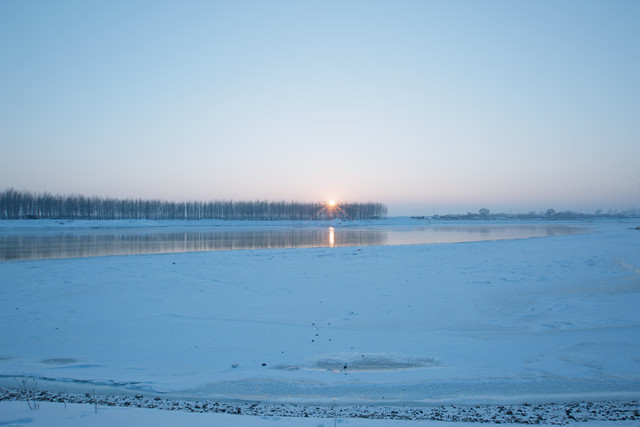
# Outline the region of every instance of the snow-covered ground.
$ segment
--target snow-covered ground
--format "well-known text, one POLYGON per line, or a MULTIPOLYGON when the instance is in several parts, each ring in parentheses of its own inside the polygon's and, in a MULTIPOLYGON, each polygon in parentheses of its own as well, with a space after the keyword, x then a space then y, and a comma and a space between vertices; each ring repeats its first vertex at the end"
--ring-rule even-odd
MULTIPOLYGON (((561 224, 568 224, 577 225, 610 223, 614 221, 601 220, 595 217, 589 222, 549 220, 542 218, 534 220, 520 220, 516 219, 502 220, 442 220, 425 217, 387 217, 389 218, 356 221, 339 219, 306 221, 300 220, 259 221, 253 220, 217 220, 213 219, 193 220, 165 220, 161 221, 151 220, 59 220, 50 219, 30 220, 0 220, 0 233, 39 232, 73 230, 115 229, 188 229, 225 227, 226 228, 253 228, 258 227, 281 228, 302 227, 306 228, 315 227, 342 227, 349 228, 372 227, 407 226, 429 226, 483 225, 546 224, 550 225, 561 224)), ((628 222, 635 225, 632 219, 621 219, 620 222, 628 222)))
MULTIPOLYGON (((88 405, 41 402, 38 410, 33 411, 27 410, 25 402, 13 401, 2 401, 0 405, 0 425, 14 427, 49 427, 53 426, 76 427, 150 426, 157 427, 191 426, 242 427, 403 427, 477 427, 479 422, 467 421, 435 421, 396 419, 370 419, 342 417, 338 414, 333 417, 252 416, 218 413, 200 413, 176 410, 172 411, 115 406, 99 406, 95 411, 93 405, 88 405)), ((619 421, 572 421, 564 425, 579 427, 637 427, 638 422, 633 420, 619 421)), ((540 426, 558 425, 550 423, 539 423, 540 426)))
MULTIPOLYGON (((591 233, 539 238, 450 244, 229 251, 0 262, 0 385, 6 390, 18 388, 19 377, 38 377, 38 389, 67 394, 127 395, 184 401, 239 402, 335 407, 432 408, 445 405, 508 405, 590 401, 637 401, 640 397, 640 235, 633 222, 579 224, 591 233)), ((1 402, 0 422, 42 418, 21 402, 1 402)), ((0 223, 2 233, 32 231, 40 221, 0 223)), ((118 419, 121 409, 102 410, 118 419)), ((258 423, 261 417, 244 417, 248 423, 258 423)), ((74 227, 94 226, 98 223, 74 223, 74 227)), ((63 411, 50 404, 45 411, 63 411)), ((320 418, 311 423, 295 425, 321 425, 320 418)), ((342 425, 362 425, 349 419, 342 425)), ((323 425, 334 425, 329 416, 323 425)))
POLYGON ((0 232, 10 233, 32 231, 56 231, 72 229, 76 230, 101 229, 119 229, 182 228, 223 227, 233 228, 240 227, 269 227, 273 228, 284 227, 303 227, 336 226, 355 227, 373 225, 406 225, 425 224, 428 220, 418 220, 407 217, 395 217, 378 220, 344 221, 339 219, 329 220, 299 221, 290 220, 276 221, 230 220, 166 220, 162 221, 148 220, 57 220, 50 219, 34 220, 0 220, 0 232))

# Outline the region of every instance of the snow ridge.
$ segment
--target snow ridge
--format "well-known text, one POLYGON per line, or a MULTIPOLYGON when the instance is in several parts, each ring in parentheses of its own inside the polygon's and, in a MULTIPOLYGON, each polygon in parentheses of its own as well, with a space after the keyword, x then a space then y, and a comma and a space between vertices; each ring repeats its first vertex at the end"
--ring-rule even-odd
MULTIPOLYGON (((532 404, 470 405, 422 406, 368 406, 364 405, 348 406, 305 405, 285 403, 238 402, 192 401, 165 399, 159 397, 147 398, 140 394, 134 396, 120 395, 99 395, 36 391, 36 401, 142 408, 203 413, 220 413, 255 416, 333 418, 351 418, 463 422, 537 424, 564 425, 575 422, 598 421, 633 421, 640 420, 640 401, 613 401, 591 402, 532 404)), ((19 401, 26 400, 25 391, 11 388, 0 388, 0 401, 19 401)))

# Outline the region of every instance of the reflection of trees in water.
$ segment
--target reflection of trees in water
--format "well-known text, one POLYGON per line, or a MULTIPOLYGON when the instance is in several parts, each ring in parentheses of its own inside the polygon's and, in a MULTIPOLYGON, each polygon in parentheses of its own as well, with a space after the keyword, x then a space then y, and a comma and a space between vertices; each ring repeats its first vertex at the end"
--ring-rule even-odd
POLYGON ((578 228, 559 225, 494 225, 490 226, 446 226, 422 227, 410 229, 389 227, 383 230, 374 230, 343 228, 220 230, 156 231, 149 230, 127 231, 85 231, 51 234, 19 234, 0 237, 0 260, 67 258, 114 255, 171 253, 226 250, 359 246, 394 244, 418 244, 463 242, 549 236, 582 232, 578 228))
POLYGON ((335 246, 357 246, 380 245, 386 244, 388 240, 388 231, 384 230, 336 230, 335 235, 335 246))
POLYGON ((169 253, 228 250, 253 249, 301 248, 338 246, 377 245, 386 244, 387 232, 374 230, 333 230, 333 242, 328 228, 307 230, 264 230, 218 231, 155 232, 93 233, 83 234, 75 233, 48 235, 23 235, 5 236, 0 239, 0 259, 5 260, 86 257, 112 255, 169 253))

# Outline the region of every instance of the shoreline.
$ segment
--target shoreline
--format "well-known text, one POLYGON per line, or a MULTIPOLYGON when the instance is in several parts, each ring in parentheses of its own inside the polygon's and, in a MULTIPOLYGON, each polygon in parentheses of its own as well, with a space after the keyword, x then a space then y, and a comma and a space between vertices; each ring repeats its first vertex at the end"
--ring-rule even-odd
MULTIPOLYGON (((604 401, 586 401, 567 403, 456 405, 422 406, 342 405, 312 405, 288 403, 240 402, 220 402, 212 400, 191 401, 145 397, 144 394, 128 395, 109 394, 105 395, 41 391, 35 391, 35 401, 69 404, 83 404, 96 406, 96 411, 101 407, 125 407, 201 413, 220 413, 259 417, 350 418, 394 420, 497 423, 565 425, 574 422, 601 421, 640 421, 640 402, 608 400, 604 401)), ((13 388, 0 387, 0 401, 27 401, 25 391, 13 388)))
POLYGON ((68 220, 45 219, 31 220, 26 219, 18 220, 0 220, 0 233, 10 233, 52 230, 56 231, 65 230, 130 229, 171 228, 179 229, 204 228, 210 227, 219 228, 241 228, 264 227, 284 228, 367 227, 408 226, 428 226, 493 225, 497 226, 513 224, 521 225, 532 224, 637 224, 640 218, 627 217, 623 218, 586 218, 566 219, 532 218, 528 219, 510 218, 480 219, 453 219, 431 218, 419 219, 412 217, 389 217, 384 219, 370 220, 311 220, 307 221, 295 220, 217 220, 210 219, 196 220, 68 220))

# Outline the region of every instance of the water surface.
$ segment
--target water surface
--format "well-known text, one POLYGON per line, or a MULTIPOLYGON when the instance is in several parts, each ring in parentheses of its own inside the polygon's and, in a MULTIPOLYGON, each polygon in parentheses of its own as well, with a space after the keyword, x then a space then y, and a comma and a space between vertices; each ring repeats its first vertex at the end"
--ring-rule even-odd
POLYGON ((160 228, 126 229, 85 229, 65 231, 20 232, 16 233, 6 232, 0 235, 0 260, 6 261, 11 260, 86 257, 116 255, 149 254, 229 250, 359 246, 451 243, 540 237, 578 233, 581 229, 572 226, 539 224, 529 225, 516 224, 512 225, 459 225, 395 226, 368 228, 362 227, 275 227, 270 226, 256 227, 235 227, 174 229, 160 228))

